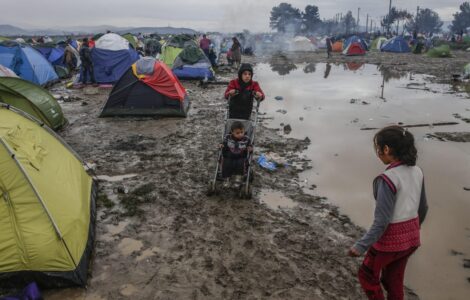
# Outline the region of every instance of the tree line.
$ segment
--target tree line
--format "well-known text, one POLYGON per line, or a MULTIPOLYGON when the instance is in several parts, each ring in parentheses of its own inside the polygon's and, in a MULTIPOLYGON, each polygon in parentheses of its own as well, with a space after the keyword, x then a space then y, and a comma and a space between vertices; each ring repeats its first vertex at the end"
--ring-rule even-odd
MULTIPOLYGON (((275 30, 281 33, 306 34, 332 34, 357 32, 360 31, 358 24, 351 11, 331 19, 322 20, 320 17, 319 8, 314 5, 306 5, 304 12, 288 3, 281 3, 277 6, 274 6, 271 11, 270 22, 270 27, 275 30)), ((427 8, 420 9, 414 14, 396 7, 392 7, 389 13, 381 19, 380 26, 382 30, 389 32, 394 31, 397 35, 401 24, 403 29, 409 32, 436 33, 440 32, 443 24, 437 12, 427 8)), ((454 15, 454 19, 449 27, 452 32, 459 33, 466 30, 470 25, 470 2, 465 2, 460 5, 459 10, 454 15)), ((373 28, 368 28, 370 32, 373 28)))

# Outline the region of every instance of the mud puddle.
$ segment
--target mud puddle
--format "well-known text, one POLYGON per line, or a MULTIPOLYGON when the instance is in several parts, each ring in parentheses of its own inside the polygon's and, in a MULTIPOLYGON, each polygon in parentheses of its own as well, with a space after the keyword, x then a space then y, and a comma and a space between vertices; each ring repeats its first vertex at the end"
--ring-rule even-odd
POLYGON ((274 209, 274 210, 287 208, 287 209, 296 207, 298 204, 291 199, 282 194, 282 192, 271 190, 263 190, 260 194, 260 203, 267 205, 270 209, 274 209))
POLYGON ((470 193, 463 188, 470 183, 470 143, 466 141, 453 142, 448 139, 438 139, 433 136, 466 136, 470 129, 470 124, 462 120, 470 117, 470 102, 465 94, 455 94, 451 86, 429 83, 429 76, 392 71, 377 66, 352 63, 339 65, 319 63, 315 64, 285 65, 281 67, 276 65, 260 64, 255 71, 256 77, 267 93, 265 125, 277 129, 286 136, 302 139, 307 137, 312 141, 305 153, 312 162, 313 169, 304 172, 301 176, 305 191, 326 197, 357 224, 367 228, 372 221, 374 205, 371 189, 371 182, 384 168, 373 152, 372 139, 377 130, 360 130, 370 128, 378 128, 395 123, 410 126, 409 130, 415 135, 419 154, 418 164, 424 169, 430 211, 422 232, 422 246, 410 262, 405 282, 424 299, 464 299, 470 292, 470 286, 467 279, 470 275, 469 270, 463 268, 464 259, 470 257, 469 227, 470 193), (457 123, 456 125, 438 126, 425 126, 434 123, 457 123), (313 191, 306 189, 314 183, 317 187, 313 191), (454 133, 445 135, 439 132, 454 133))

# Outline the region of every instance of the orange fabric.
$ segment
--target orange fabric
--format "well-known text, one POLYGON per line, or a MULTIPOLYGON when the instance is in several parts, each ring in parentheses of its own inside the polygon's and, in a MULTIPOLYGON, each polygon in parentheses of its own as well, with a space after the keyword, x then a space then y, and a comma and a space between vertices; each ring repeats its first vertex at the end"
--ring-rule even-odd
POLYGON ((186 95, 185 89, 170 69, 163 62, 157 61, 154 67, 154 71, 152 75, 148 75, 140 79, 142 81, 150 87, 160 93, 170 98, 180 100, 178 101, 183 101, 186 95))
POLYGON ((332 51, 335 52, 342 52, 343 50, 343 43, 340 41, 335 42, 332 46, 332 51))

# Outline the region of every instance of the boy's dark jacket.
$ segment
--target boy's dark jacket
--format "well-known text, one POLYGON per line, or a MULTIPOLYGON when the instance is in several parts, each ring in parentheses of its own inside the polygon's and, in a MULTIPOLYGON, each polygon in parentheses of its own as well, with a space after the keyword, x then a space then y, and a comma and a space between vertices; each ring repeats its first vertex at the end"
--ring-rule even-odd
POLYGON ((231 134, 227 134, 224 139, 223 144, 223 156, 227 158, 236 159, 246 158, 249 145, 250 147, 251 145, 251 141, 246 135, 244 136, 239 140, 235 140, 232 136, 231 134))

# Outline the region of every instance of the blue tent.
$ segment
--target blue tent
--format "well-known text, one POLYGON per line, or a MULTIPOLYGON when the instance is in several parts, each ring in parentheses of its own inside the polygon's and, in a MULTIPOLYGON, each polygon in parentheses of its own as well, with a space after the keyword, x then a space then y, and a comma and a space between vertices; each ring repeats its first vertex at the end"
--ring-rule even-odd
POLYGON ((91 54, 93 63, 94 71, 95 78, 98 83, 112 83, 117 82, 128 69, 134 63, 139 59, 139 55, 134 49, 130 48, 127 50, 119 50, 115 51, 111 50, 101 49, 95 47, 91 50, 91 54))
POLYGON ((70 45, 76 49, 78 49, 78 44, 77 40, 72 40, 70 44, 72 44, 70 45))
POLYGON ((53 66, 58 65, 63 66, 65 65, 63 59, 63 57, 65 52, 65 48, 59 46, 55 47, 47 46, 38 46, 34 48, 39 51, 53 66))
POLYGON ((353 42, 357 42, 360 43, 364 50, 365 49, 367 52, 369 49, 367 43, 361 38, 355 35, 354 35, 345 40, 345 41, 343 44, 343 50, 348 48, 353 42))
POLYGON ((59 79, 51 63, 42 55, 38 51, 27 45, 11 41, 0 43, 0 64, 5 66, 11 69, 21 78, 39 85, 43 85, 59 79))
POLYGON ((384 52, 402 53, 406 53, 411 52, 411 49, 408 44, 404 38, 400 36, 396 36, 388 41, 382 46, 381 51, 384 52))

